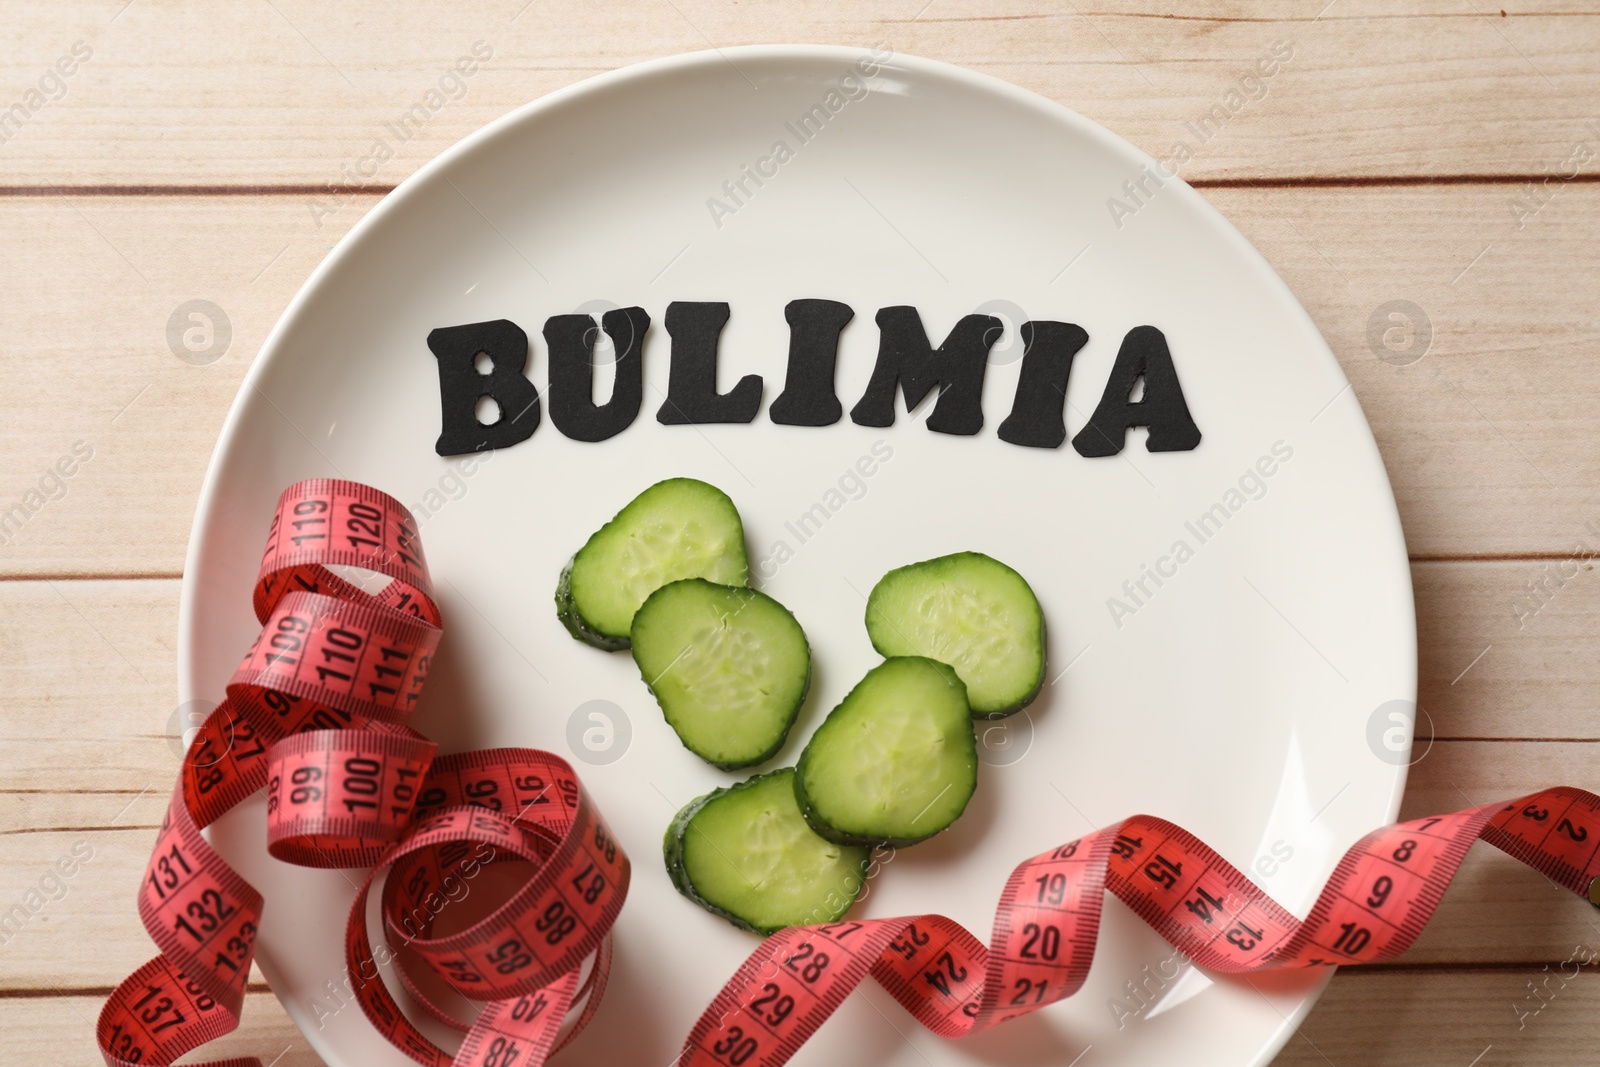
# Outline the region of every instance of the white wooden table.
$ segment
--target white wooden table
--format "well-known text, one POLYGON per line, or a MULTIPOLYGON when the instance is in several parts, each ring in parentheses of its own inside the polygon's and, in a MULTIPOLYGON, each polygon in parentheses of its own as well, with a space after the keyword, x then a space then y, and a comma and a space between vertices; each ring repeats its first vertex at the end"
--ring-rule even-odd
MULTIPOLYGON (((1596 787, 1599 579, 1587 557, 1600 548, 1600 12, 1581 0, 1517 2, 1503 10, 1472 0, 1203 0, 1166 9, 1144 0, 911 0, 865 4, 703 0, 477 0, 454 4, 9 0, 0 23, 0 449, 0 909, 24 908, 0 936, 0 1063, 96 1062, 91 1023, 110 987, 152 954, 132 902, 177 763, 174 652, 179 581, 196 493, 224 412, 267 331, 314 264, 386 190, 455 140, 515 106, 586 76, 651 57, 714 46, 792 41, 891 46, 995 74, 1069 105, 1160 157, 1220 103, 1228 116, 1181 171, 1258 245, 1307 306, 1343 364, 1381 445, 1406 525, 1419 611, 1422 695, 1435 743, 1413 770, 1405 814, 1452 809, 1559 783, 1596 787), (191 299, 217 304, 232 336, 211 363, 177 358, 168 319, 191 299), (493 54, 460 91, 427 95, 478 41, 493 54), (1272 78, 1230 100, 1257 58, 1282 41, 1294 54, 1272 78), (1373 313, 1392 300, 1415 306, 1391 334, 1369 343, 1373 313), (74 850, 92 855, 71 880, 49 881, 51 864, 74 850), (389 126, 420 102, 425 116, 403 141, 389 126)), ((1341 972, 1279 1064, 1473 1064, 1591 1061, 1600 1042, 1600 980, 1561 962, 1600 953, 1600 916, 1496 852, 1476 850, 1429 931, 1399 964, 1341 972)), ((220 1044, 287 1067, 317 1062, 263 984, 253 984, 242 1030, 220 1044)))

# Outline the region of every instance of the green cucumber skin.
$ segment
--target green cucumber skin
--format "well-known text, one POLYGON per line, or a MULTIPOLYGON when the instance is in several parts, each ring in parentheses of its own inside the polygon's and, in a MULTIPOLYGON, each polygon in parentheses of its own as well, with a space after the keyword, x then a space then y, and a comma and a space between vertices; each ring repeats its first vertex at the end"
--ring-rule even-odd
POLYGON ((683 852, 683 842, 689 823, 708 802, 732 790, 732 786, 719 788, 690 802, 674 816, 665 833, 663 843, 663 854, 669 878, 678 892, 703 907, 720 915, 741 928, 754 929, 735 916, 729 915, 705 901, 695 893, 687 875, 683 852))
MULTIPOLYGON (((763 936, 768 936, 788 927, 762 928, 707 901, 696 893, 687 873, 684 857, 684 840, 693 818, 712 801, 766 779, 789 772, 792 768, 780 768, 733 785, 719 788, 690 802, 676 814, 665 832, 663 842, 663 855, 670 882, 680 894, 703 909, 720 917, 739 929, 763 936)), ((857 894, 835 913, 817 918, 818 923, 834 922, 844 917, 860 896, 859 888, 857 894)), ((861 864, 861 887, 865 887, 870 864, 870 853, 861 864)))
MULTIPOLYGON (((906 565, 890 571, 881 578, 869 595, 867 607, 865 612, 868 634, 875 650, 886 657, 906 654, 890 650, 883 645, 871 624, 874 598, 880 588, 893 577, 903 572, 941 561, 954 561, 966 558, 973 558, 1001 566, 1015 574, 1032 593, 1031 585, 1014 568, 984 553, 969 550, 906 565)), ((1014 702, 1000 708, 972 711, 972 719, 990 721, 1006 718, 1022 710, 1035 701, 1042 691, 1046 673, 1048 628, 1042 607, 1034 593, 1033 598, 1038 613, 1039 623, 1037 640, 1041 652, 1039 672, 1030 691, 1014 702)))
POLYGON ((555 594, 557 617, 569 634, 579 641, 605 651, 621 651, 630 647, 630 639, 611 637, 588 627, 573 602, 570 587, 573 556, 562 569, 555 594))
MULTIPOLYGON (((947 823, 925 835, 898 838, 860 834, 837 829, 822 819, 804 784, 812 747, 809 741, 797 764, 794 783, 797 802, 806 821, 817 834, 837 844, 873 848, 881 846, 897 849, 921 842, 947 830, 957 822, 976 793, 976 778, 978 762, 976 754, 976 740, 974 736, 972 750, 972 763, 974 771, 974 787, 960 811, 947 823)), ((945 664, 922 657, 893 657, 900 659, 920 659, 945 671, 955 678, 954 669, 945 664)), ((813 736, 813 741, 827 725, 826 719, 813 736)), ((961 685, 958 677, 955 684, 961 685)))
POLYGON ((684 855, 684 841, 693 818, 710 802, 745 785, 773 774, 781 774, 781 769, 732 786, 722 787, 692 801, 677 813, 669 825, 663 841, 663 854, 670 881, 679 893, 703 909, 720 917, 739 929, 764 936, 778 931, 759 928, 737 915, 714 905, 696 893, 688 876, 684 855))
POLYGON ((678 477, 665 479, 648 486, 632 499, 615 515, 592 534, 567 562, 559 578, 555 596, 558 618, 575 639, 605 651, 621 651, 630 647, 631 639, 628 633, 615 634, 602 631, 583 616, 572 593, 572 573, 581 555, 608 532, 627 510, 648 494, 679 483, 695 483, 714 492, 727 507, 738 537, 742 567, 740 578, 734 585, 748 586, 748 552, 745 547, 742 517, 730 498, 717 487, 693 478, 678 477))
MULTIPOLYGON (((773 758, 784 746, 810 691, 812 680, 812 665, 808 640, 805 644, 805 680, 800 692, 788 715, 781 732, 767 750, 750 759, 732 762, 724 762, 713 759, 691 747, 674 727, 674 733, 686 749, 701 759, 720 770, 733 771, 756 766, 773 758)), ((804 639, 804 631, 790 610, 772 598, 755 590, 750 590, 780 608, 795 624, 804 639)), ((661 699, 641 667, 641 678, 659 706, 664 708, 661 699)), ((705 579, 681 579, 660 588, 687 582, 697 582, 714 585, 705 579)))

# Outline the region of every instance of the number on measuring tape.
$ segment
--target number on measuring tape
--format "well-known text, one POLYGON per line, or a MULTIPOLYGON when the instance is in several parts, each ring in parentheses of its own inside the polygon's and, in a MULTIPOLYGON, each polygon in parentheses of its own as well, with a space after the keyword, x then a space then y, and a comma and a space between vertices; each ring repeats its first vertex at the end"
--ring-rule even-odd
MULTIPOLYGON (((269 850, 280 859, 307 866, 369 868, 351 906, 343 950, 352 993, 367 1019, 399 1050, 430 1067, 538 1067, 583 1029, 598 1008, 611 962, 610 931, 630 885, 630 862, 565 760, 533 749, 500 749, 445 756, 408 726, 431 667, 441 625, 414 520, 397 501, 358 483, 315 479, 286 489, 272 519, 252 600, 261 627, 218 705, 197 729, 138 890, 139 913, 160 953, 112 991, 96 1027, 107 1064, 166 1064, 236 1026, 265 902, 210 848, 200 830, 264 787, 269 850), (484 1003, 454 1057, 440 1049, 403 1013, 378 973, 388 966, 426 1012, 446 1020, 391 949, 380 954, 366 928, 367 900, 386 869, 378 906, 384 930, 457 992, 484 1003), (524 862, 533 874, 494 914, 464 929, 435 929, 444 904, 485 866, 509 860, 524 862), (328 568, 358 567, 389 579, 370 595, 328 568)), ((924 1026, 943 1037, 962 1037, 1070 996, 1082 987, 1093 959, 1104 893, 1109 890, 1195 964, 1224 973, 1390 960, 1414 942, 1473 842, 1483 839, 1573 892, 1600 902, 1600 796, 1558 786, 1504 803, 1400 823, 1371 832, 1347 852, 1304 921, 1291 914, 1191 832, 1160 818, 1138 815, 1029 859, 1014 870, 998 904, 992 948, 943 915, 844 921, 781 931, 762 944, 691 1029, 677 1067, 780 1067, 869 974, 924 1026)))
MULTIPOLYGON (((360 1009, 394 1046, 425 1065, 452 1061, 407 1019, 377 976, 380 965, 365 927, 365 901, 377 874, 390 866, 398 873, 380 902, 386 928, 459 992, 487 1002, 454 1061, 484 1067, 536 1067, 558 1048, 557 1037, 577 999, 584 1003, 560 1044, 574 1038, 596 1011, 610 965, 609 931, 627 891, 630 866, 564 760, 536 749, 498 749, 438 758, 433 743, 407 729, 438 643, 440 622, 413 520, 395 500, 357 483, 321 480, 293 485, 278 501, 253 598, 261 628, 219 704, 197 730, 140 887, 139 912, 161 953, 118 987, 106 1002, 96 1030, 108 1064, 165 1064, 237 1025, 264 902, 211 848, 199 831, 260 788, 267 788, 268 849, 280 859, 309 866, 373 868, 359 891, 346 932, 345 961, 360 1009), (504 908, 462 931, 436 937, 433 922, 461 882, 501 857, 526 861, 535 873, 504 908), (327 568, 356 566, 391 579, 371 596, 327 568), (587 981, 579 985, 580 966, 592 956, 587 981)), ((423 997, 405 969, 413 964, 390 953, 384 957, 413 996, 423 997)))

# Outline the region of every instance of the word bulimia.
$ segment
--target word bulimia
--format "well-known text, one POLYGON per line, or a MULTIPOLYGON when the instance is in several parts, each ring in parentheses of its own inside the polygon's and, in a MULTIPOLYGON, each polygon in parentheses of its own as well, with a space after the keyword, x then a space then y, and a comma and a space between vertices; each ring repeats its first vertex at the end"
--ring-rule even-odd
MULTIPOLYGON (((848 414, 855 424, 885 428, 895 422, 897 391, 911 410, 933 391, 936 398, 926 424, 931 431, 974 436, 983 426, 982 390, 990 349, 1003 332, 1000 318, 975 313, 961 318, 937 347, 931 344, 915 307, 891 306, 878 309, 879 347, 870 382, 848 414)), ((530 438, 541 421, 541 395, 526 373, 529 340, 519 325, 503 319, 434 329, 426 340, 438 363, 442 429, 435 448, 443 456, 505 448, 530 438), (492 398, 501 414, 487 424, 477 414, 484 397, 492 398)), ((588 442, 607 440, 635 422, 643 403, 643 340, 652 320, 642 307, 607 311, 600 324, 616 349, 615 380, 609 400, 594 401, 593 351, 598 329, 591 315, 571 314, 550 317, 542 329, 549 356, 548 402, 551 420, 565 437, 588 442)), ((1072 438, 1073 449, 1087 458, 1119 454, 1129 428, 1146 427, 1149 452, 1194 450, 1202 436, 1189 411, 1165 337, 1154 326, 1142 325, 1125 334, 1099 402, 1087 423, 1072 438)), ((719 339, 730 314, 728 303, 678 301, 667 305, 664 324, 671 341, 668 392, 655 417, 664 425, 751 423, 761 407, 762 377, 746 374, 726 393, 717 392, 719 339)), ((785 386, 768 411, 777 424, 819 427, 838 423, 845 413, 834 386, 840 334, 855 312, 844 302, 799 298, 784 308, 790 331, 785 386)), ((1025 349, 1011 410, 998 429, 1000 439, 1020 447, 1057 448, 1067 437, 1063 408, 1073 360, 1089 338, 1077 324, 1035 319, 1019 326, 1025 349)))

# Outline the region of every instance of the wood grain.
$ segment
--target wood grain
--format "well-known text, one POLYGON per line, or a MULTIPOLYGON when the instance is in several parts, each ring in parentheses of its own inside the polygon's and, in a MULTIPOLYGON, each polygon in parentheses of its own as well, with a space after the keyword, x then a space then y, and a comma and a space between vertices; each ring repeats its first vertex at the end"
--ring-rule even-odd
POLYGON ((1559 560, 1481 563, 1468 561, 1414 563, 1412 569, 1419 628, 1421 733, 1443 737, 1590 738, 1596 733, 1594 709, 1600 706, 1600 694, 1591 675, 1597 614, 1600 610, 1600 576, 1591 565, 1559 560))
MULTIPOLYGON (((1259 246, 1305 304, 1344 365, 1383 451, 1415 556, 1530 555, 1565 558, 1580 541, 1600 547, 1600 448, 1600 364, 1590 354, 1600 331, 1592 305, 1600 231, 1600 186, 1570 186, 1519 231, 1503 187, 1491 185, 1353 189, 1212 189, 1205 194, 1259 246), (1368 323, 1381 303, 1412 300, 1429 319, 1432 338, 1425 357, 1402 367, 1380 359, 1368 342, 1368 323)), ((302 197, 0 197, 0 241, 7 247, 52 249, 53 269, 41 272, 23 255, 0 262, 0 293, 14 326, 0 340, 0 445, 10 461, 0 489, 0 511, 26 498, 51 466, 80 441, 94 457, 0 547, 0 575, 177 575, 180 571, 195 499, 224 413, 247 366, 284 306, 339 233, 375 202, 359 197, 319 231, 302 197), (220 305, 232 328, 231 346, 217 362, 197 367, 176 358, 168 342, 168 319, 180 304, 199 297, 220 305), (107 516, 120 535, 102 536, 107 516)))
MULTIPOLYGON (((8 938, 5 985, 36 990, 100 985, 138 965, 151 954, 131 904, 180 759, 176 739, 183 726, 166 682, 174 673, 178 581, 0 581, 0 619, 15 620, 1 636, 0 687, 13 711, 0 722, 0 902, 16 902, 74 848, 93 850, 79 875, 8 938)), ((1407 962, 1412 964, 1539 963, 1563 958, 1575 938, 1600 939, 1600 916, 1492 849, 1479 848, 1407 962)), ((1514 797, 1556 783, 1591 783, 1595 741, 1434 740, 1418 743, 1403 815, 1411 817, 1514 797)), ((1501 659, 1483 658, 1481 687, 1426 670, 1422 700, 1440 737, 1454 732, 1455 716, 1514 725, 1519 715, 1493 702, 1524 699, 1521 714, 1530 716, 1547 703, 1574 716, 1594 705, 1600 692, 1600 665, 1591 657, 1571 656, 1568 685, 1550 690, 1495 684, 1493 678, 1535 678, 1549 638, 1500 645, 1501 659)), ((1461 632, 1500 624, 1491 590, 1509 584, 1525 563, 1417 564, 1419 601, 1427 616, 1455 619, 1461 632)), ((1600 582, 1570 587, 1537 621, 1554 629, 1562 619, 1592 618, 1600 602, 1600 582)))
MULTIPOLYGON (((266 334, 308 272, 382 193, 468 132, 529 100, 604 70, 683 51, 792 40, 889 47, 993 74, 1062 102, 1162 157, 1182 139, 1198 149, 1181 171, 1259 247, 1307 307, 1349 375, 1387 463, 1415 563, 1423 715, 1403 815, 1414 816, 1517 795, 1557 781, 1592 787, 1600 668, 1593 651, 1600 582, 1588 557, 1600 547, 1600 322, 1594 310, 1600 237, 1600 161, 1575 162, 1578 144, 1600 145, 1600 12, 1558 0, 1505 4, 1362 0, 1204 0, 1167 10, 1143 0, 900 0, 862 4, 484 0, 406 7, 369 0, 185 5, 166 0, 19 1, 7 6, 0 107, 0 304, 8 329, 0 344, 0 512, 27 500, 30 513, 0 532, 0 908, 40 891, 44 905, 0 932, 0 1024, 15 1062, 95 1061, 91 1026, 107 990, 152 953, 131 901, 178 762, 174 690, 177 582, 200 481, 226 409, 266 334), (181 362, 168 343, 168 316, 194 298, 219 304, 233 332, 227 352, 208 366, 181 362), (1368 343, 1369 320, 1395 299, 1420 307, 1432 339, 1419 359, 1368 343), (1260 85, 1240 81, 1278 41, 1294 54, 1260 85), (89 857, 71 878, 45 880, 74 846, 89 857), (478 70, 457 83, 448 72, 481 41, 478 70), (381 138, 395 155, 368 173, 359 164, 381 138), (44 475, 78 445, 80 454, 60 486, 44 475), (422 117, 403 138, 389 126, 420 103, 422 117), (1191 125, 1227 111, 1203 145, 1191 125), (77 48, 72 74, 57 83, 49 71, 77 48)), ((1341 972, 1277 1064, 1397 1063, 1447 1066, 1592 1060, 1600 982, 1562 962, 1600 951, 1600 915, 1488 847, 1476 849, 1425 934, 1400 964, 1341 972)), ((318 1064, 273 997, 255 985, 240 1030, 208 1052, 256 1054, 276 1067, 318 1064)))
POLYGON ((39 108, 7 142, 7 185, 393 184, 462 136, 513 108, 582 78, 647 59, 715 47, 800 41, 867 47, 882 41, 900 53, 945 60, 1002 77, 1072 107, 1159 156, 1185 138, 1199 149, 1184 176, 1206 179, 1534 174, 1565 159, 1594 112, 1600 81, 1589 47, 1599 13, 1568 3, 1467 4, 1361 0, 1211 0, 1174 11, 1136 0, 1053 4, 1043 0, 897 0, 864 4, 679 2, 643 5, 617 0, 579 6, 499 0, 399 7, 372 0, 329 7, 302 0, 208 6, 100 0, 64 12, 50 0, 11 4, 5 58, 15 99, 80 40, 94 53, 65 83, 65 94, 39 108), (1292 47, 1294 57, 1265 83, 1228 98, 1277 41, 1292 47), (469 79, 439 83, 478 42, 493 53, 469 79), (1185 127, 1220 105, 1230 119, 1204 144, 1185 127), (420 102, 427 118, 402 141, 387 128, 420 102), (362 175, 360 161, 384 137, 396 156, 362 175))
MULTIPOLYGON (((1481 1064, 1580 1063, 1592 1060, 1595 1012, 1600 1011, 1600 982, 1591 966, 1575 978, 1565 956, 1553 965, 1428 972, 1341 971, 1302 1027, 1275 1061, 1276 1067, 1326 1067, 1330 1064, 1404 1064, 1410 1067, 1467 1067, 1482 1054, 1481 1064)), ((0 1025, 7 1034, 8 1063, 58 1062, 67 1053, 74 1062, 97 1062, 90 1034, 102 997, 49 995, 0 999, 0 1025)), ((207 1048, 216 1055, 256 1055, 273 1067, 318 1067, 320 1063, 269 991, 247 995, 241 1029, 207 1048)))
MULTIPOLYGON (((176 615, 180 583, 175 580, 0 581, 0 691, 6 694, 8 711, 0 726, 0 796, 101 790, 126 795, 167 786, 179 760, 172 737, 181 727, 174 691, 176 615)), ((1509 602, 1527 576, 1541 573, 1542 563, 1464 562, 1413 564, 1422 649, 1420 704, 1426 713, 1418 735, 1445 738, 1593 738, 1592 710, 1600 704, 1600 663, 1591 654, 1593 619, 1600 610, 1600 575, 1583 569, 1519 632, 1509 602)))
MULTIPOLYGON (((1592 1062, 1595 1012, 1600 1005, 1600 982, 1592 965, 1574 978, 1574 964, 1562 965, 1426 973, 1342 970, 1299 1031, 1274 1062, 1277 1067, 1326 1067, 1330 1064, 1404 1064, 1413 1067, 1468 1067, 1472 1065, 1592 1062)), ((1600 941, 1590 937, 1585 950, 1600 948, 1600 941)))
POLYGON ((0 688, 6 695, 6 712, 0 722, 0 804, 15 804, 18 817, 11 827, 50 825, 29 813, 36 797, 54 793, 78 796, 83 807, 71 824, 111 825, 110 816, 142 789, 165 795, 176 773, 181 755, 173 738, 180 730, 175 692, 178 581, 16 581, 0 583, 0 688), (104 809, 90 807, 90 798, 104 796, 104 809))
MULTIPOLYGON (((169 783, 142 794, 84 794, 61 792, 0 795, 0 901, 9 909, 37 889, 46 902, 11 923, 4 934, 5 988, 44 991, 102 986, 135 969, 154 953, 132 905, 163 810, 169 783), (71 877, 49 877, 58 860, 71 855, 85 857, 71 877)), ((1600 946, 1600 913, 1489 846, 1477 846, 1420 942, 1398 964, 1408 968, 1484 964, 1532 966, 1562 961, 1579 942, 1600 946)), ((1441 742, 1416 766, 1404 813, 1416 816, 1511 798, 1548 785, 1590 781, 1594 744, 1509 742, 1495 743, 1441 742)), ((623 842, 647 862, 650 842, 623 842)))
MULTIPOLYGON (((94 1023, 107 991, 90 995, 0 996, 0 1028, 7 1036, 4 1062, 17 1064, 66 1063, 86 1064, 102 1062, 94 1041, 94 1023)), ((272 993, 259 988, 246 996, 239 1030, 204 1047, 206 1061, 234 1056, 257 1056, 266 1067, 319 1067, 322 1063, 293 1025, 272 993)), ((191 1056, 179 1062, 200 1062, 191 1056)))
MULTIPOLYGON (((1326 1067, 1330 1064, 1404 1064, 1410 1067, 1468 1067, 1478 1055, 1482 1064, 1580 1063, 1592 1060, 1595 1012, 1600 1011, 1600 985, 1591 966, 1575 978, 1565 956, 1554 965, 1429 972, 1341 971, 1302 1027, 1275 1061, 1276 1067, 1326 1067)), ((8 1034, 7 1051, 15 1063, 55 1062, 69 1052, 75 1062, 97 1062, 90 1035, 101 996, 58 996, 0 998, 0 1026, 8 1034)), ((248 994, 240 1030, 207 1048, 216 1055, 256 1055, 273 1067, 318 1067, 321 1063, 269 992, 248 994)))

